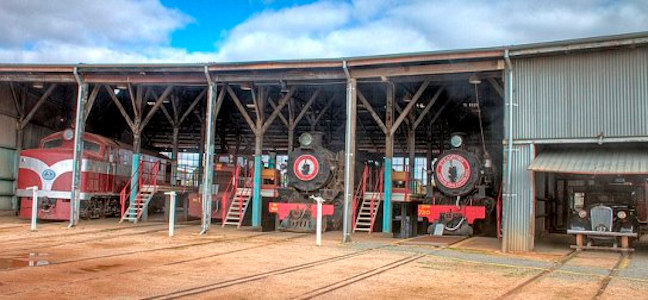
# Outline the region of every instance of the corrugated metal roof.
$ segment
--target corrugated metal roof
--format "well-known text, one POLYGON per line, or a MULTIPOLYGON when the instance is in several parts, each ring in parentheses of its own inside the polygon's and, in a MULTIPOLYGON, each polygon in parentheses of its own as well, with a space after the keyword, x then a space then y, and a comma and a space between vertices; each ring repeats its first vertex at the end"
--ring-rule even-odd
POLYGON ((423 62, 448 61, 498 58, 503 56, 505 49, 511 49, 510 56, 536 55, 557 52, 572 52, 583 50, 648 44, 648 31, 602 36, 536 43, 476 48, 425 51, 351 57, 294 59, 229 62, 168 63, 148 63, 86 64, 82 63, 74 64, 58 64, 42 63, 32 64, 10 63, 0 63, 0 72, 60 72, 67 73, 72 72, 75 67, 85 72, 119 71, 119 69, 143 69, 147 72, 197 72, 202 73, 205 66, 209 67, 210 71, 236 71, 316 68, 341 68, 344 60, 350 68, 355 67, 372 66, 386 64, 418 63, 423 62))
POLYGON ((577 174, 610 175, 648 174, 648 151, 640 149, 620 149, 616 150, 602 149, 549 149, 538 154, 529 167, 529 169, 538 172, 547 172, 577 174))

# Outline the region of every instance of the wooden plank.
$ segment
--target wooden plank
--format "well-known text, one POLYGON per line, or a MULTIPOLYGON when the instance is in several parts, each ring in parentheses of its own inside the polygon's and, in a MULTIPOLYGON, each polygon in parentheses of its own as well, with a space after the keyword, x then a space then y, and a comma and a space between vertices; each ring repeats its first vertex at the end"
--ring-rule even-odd
POLYGON ((385 125, 378 115, 373 109, 371 105, 367 100, 359 89, 357 89, 357 96, 360 101, 373 118, 377 125, 380 127, 384 134, 388 134, 389 131, 387 129, 385 125))
POLYGON ((173 89, 173 86, 168 86, 163 93, 157 100, 153 107, 151 109, 147 114, 145 118, 142 122, 140 126, 140 129, 146 128, 145 127, 152 117, 156 111, 163 102, 169 95, 173 89))
POLYGON ((115 104, 123 117, 126 121, 128 125, 134 133, 136 129, 134 124, 132 120, 125 110, 124 108, 114 93, 114 92, 110 86, 106 85, 104 85, 104 87, 115 104))
POLYGON ((264 133, 269 127, 275 119, 280 112, 282 108, 286 105, 288 101, 292 96, 296 90, 294 86, 290 88, 288 93, 281 99, 278 106, 264 123, 262 128, 261 129, 261 133, 264 133))
POLYGON ((424 109, 413 124, 412 128, 415 129, 419 126, 422 121, 427 113, 430 111, 431 107, 435 104, 441 93, 444 89, 444 87, 441 87, 430 100, 426 107, 424 109))
POLYGON ((241 103, 238 97, 234 91, 232 90, 230 86, 227 86, 226 89, 228 93, 232 99, 238 109, 240 113, 248 124, 252 132, 256 134, 256 128, 255 124, 250 117, 245 108, 241 103))
POLYGON ((411 100, 400 115, 398 117, 395 121, 393 125, 390 129, 390 135, 393 135, 404 120, 416 104, 418 100, 425 90, 429 85, 430 82, 426 80, 421 85, 414 96, 413 96, 411 100))

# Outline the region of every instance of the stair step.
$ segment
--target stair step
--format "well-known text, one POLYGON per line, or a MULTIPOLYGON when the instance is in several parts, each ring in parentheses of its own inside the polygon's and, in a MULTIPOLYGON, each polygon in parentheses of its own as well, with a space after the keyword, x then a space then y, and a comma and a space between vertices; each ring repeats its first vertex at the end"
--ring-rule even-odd
POLYGON ((223 224, 228 225, 233 225, 237 226, 240 224, 237 222, 231 222, 227 221, 223 224))
POLYGON ((365 226, 369 226, 372 224, 369 222, 357 222, 355 223, 357 227, 359 225, 365 226))

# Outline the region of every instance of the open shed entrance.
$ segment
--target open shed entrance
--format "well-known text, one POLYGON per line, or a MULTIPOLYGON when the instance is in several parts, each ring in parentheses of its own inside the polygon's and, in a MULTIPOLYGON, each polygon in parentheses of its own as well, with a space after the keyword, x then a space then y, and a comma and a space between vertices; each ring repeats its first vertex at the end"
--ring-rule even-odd
MULTIPOLYGON (((535 224, 536 245, 547 243, 574 244, 574 235, 565 236, 574 230, 595 231, 605 233, 634 232, 640 236, 641 230, 648 222, 648 155, 640 145, 624 144, 609 145, 587 145, 545 146, 539 147, 538 155, 529 167, 535 174, 536 199, 535 224)), ((590 241, 594 245, 603 245, 614 244, 614 238, 602 239, 591 236, 585 242, 590 241)))

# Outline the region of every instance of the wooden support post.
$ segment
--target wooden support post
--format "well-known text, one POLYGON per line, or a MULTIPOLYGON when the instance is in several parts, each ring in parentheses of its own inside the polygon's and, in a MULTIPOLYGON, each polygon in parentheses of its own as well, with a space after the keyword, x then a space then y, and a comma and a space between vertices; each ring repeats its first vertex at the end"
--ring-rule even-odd
POLYGON ((624 251, 625 250, 629 249, 629 237, 627 236, 622 236, 621 239, 621 247, 624 251))
POLYGON ((205 65, 204 72, 208 82, 207 93, 207 104, 205 122, 206 123, 204 151, 204 166, 202 180, 202 189, 201 194, 202 200, 202 227, 201 234, 204 234, 208 231, 211 224, 212 212, 212 200, 213 192, 212 188, 213 180, 214 152, 215 129, 216 119, 225 96, 225 91, 227 88, 227 84, 223 84, 220 93, 217 94, 217 84, 213 79, 205 65))
POLYGON ((173 124, 172 147, 172 161, 171 180, 171 186, 176 186, 177 180, 178 157, 179 147, 179 138, 180 124, 173 124))
POLYGON ((578 251, 582 250, 582 249, 584 245, 584 235, 582 234, 576 234, 576 243, 577 249, 578 251))
MULTIPOLYGON (((91 109, 88 104, 89 101, 91 106, 95 99, 88 100, 88 95, 89 85, 83 81, 82 77, 77 72, 76 67, 74 72, 78 85, 76 107, 74 142, 72 173, 72 177, 69 226, 71 227, 75 226, 78 222, 80 214, 81 186, 81 176, 83 160, 84 141, 83 138, 86 120, 86 112, 91 109)), ((96 97, 97 93, 93 92, 93 96, 96 97)))
POLYGON ((410 128, 409 128, 407 132, 407 139, 406 137, 407 142, 409 166, 410 178, 410 189, 413 189, 414 185, 415 162, 416 144, 416 129, 410 128))
POLYGON ((388 81, 386 89, 386 107, 385 126, 386 130, 385 145, 384 172, 384 179, 383 183, 384 187, 384 193, 383 216, 382 231, 384 235, 392 236, 392 207, 391 203, 392 185, 392 167, 394 139, 393 132, 395 132, 394 128, 393 113, 394 107, 393 103, 394 101, 395 91, 393 83, 389 82, 388 81))
POLYGON ((294 116, 294 103, 293 98, 289 100, 288 108, 289 118, 288 117, 289 122, 288 127, 288 143, 287 152, 289 156, 293 151, 294 147, 294 136, 295 128, 296 124, 294 116))

